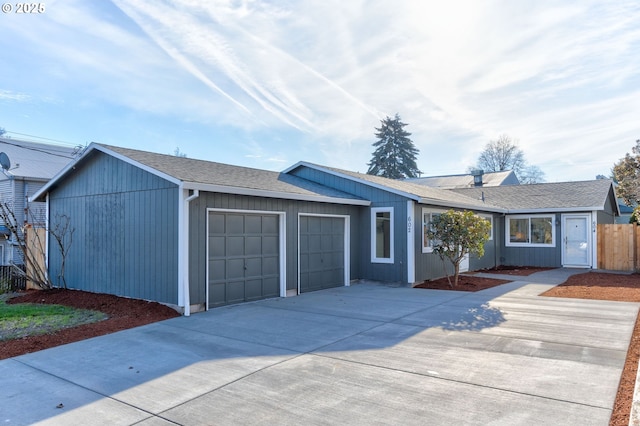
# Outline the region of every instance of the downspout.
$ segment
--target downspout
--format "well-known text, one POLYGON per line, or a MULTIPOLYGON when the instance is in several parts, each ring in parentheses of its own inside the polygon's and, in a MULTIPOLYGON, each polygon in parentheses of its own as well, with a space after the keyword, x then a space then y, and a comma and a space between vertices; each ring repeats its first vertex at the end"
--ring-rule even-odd
MULTIPOLYGON (((190 316, 190 299, 189 276, 189 227, 190 221, 189 216, 189 203, 193 200, 199 197, 199 190, 195 189, 192 194, 185 198, 182 207, 182 219, 181 224, 183 232, 181 236, 180 243, 183 247, 182 252, 181 267, 179 267, 183 289, 184 316, 190 316)), ((182 187, 181 188, 181 192, 183 192, 182 187)))

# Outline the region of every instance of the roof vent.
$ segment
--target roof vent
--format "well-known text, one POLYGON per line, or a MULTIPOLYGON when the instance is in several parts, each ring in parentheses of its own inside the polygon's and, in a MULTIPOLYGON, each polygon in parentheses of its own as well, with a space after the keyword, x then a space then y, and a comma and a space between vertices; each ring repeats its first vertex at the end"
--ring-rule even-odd
POLYGON ((479 187, 483 185, 483 177, 484 171, 479 169, 475 169, 477 170, 472 170, 471 173, 473 177, 474 182, 474 186, 479 187))

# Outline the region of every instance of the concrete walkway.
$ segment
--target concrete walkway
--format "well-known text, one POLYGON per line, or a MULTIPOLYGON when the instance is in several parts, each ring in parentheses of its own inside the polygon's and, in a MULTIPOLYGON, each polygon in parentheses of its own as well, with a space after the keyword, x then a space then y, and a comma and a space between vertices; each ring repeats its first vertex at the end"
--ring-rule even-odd
POLYGON ((585 272, 562 269, 538 273, 499 287, 475 293, 399 288, 365 284, 228 307, 157 323, 6 360, 0 361, 0 423, 7 425, 30 424, 99 425, 309 424, 498 425, 607 425, 639 305, 630 303, 538 297, 541 292, 566 279, 567 274, 585 272))

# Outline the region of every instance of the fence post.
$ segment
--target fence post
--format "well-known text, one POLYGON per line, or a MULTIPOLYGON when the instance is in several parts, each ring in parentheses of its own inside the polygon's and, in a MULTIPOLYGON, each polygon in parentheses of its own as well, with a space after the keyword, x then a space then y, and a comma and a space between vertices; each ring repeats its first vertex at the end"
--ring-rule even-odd
POLYGON ((638 239, 638 224, 634 222, 632 225, 633 227, 633 237, 632 235, 633 241, 633 272, 637 272, 638 271, 639 261, 638 259, 639 255, 638 248, 639 250, 638 239))

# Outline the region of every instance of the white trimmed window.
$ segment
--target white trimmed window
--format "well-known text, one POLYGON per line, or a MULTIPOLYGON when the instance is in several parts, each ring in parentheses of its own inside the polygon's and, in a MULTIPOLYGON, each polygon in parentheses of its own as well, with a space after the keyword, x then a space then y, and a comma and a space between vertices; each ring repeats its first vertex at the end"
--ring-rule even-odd
POLYGON ((479 216, 486 220, 488 220, 490 223, 489 242, 493 240, 493 217, 494 216, 490 215, 479 214, 479 216))
POLYGON ((394 263, 394 244, 393 207, 371 208, 371 261, 374 263, 394 263))
POLYGON ((422 245, 422 253, 432 253, 435 246, 437 242, 436 240, 432 240, 428 238, 428 232, 431 228, 431 222, 443 212, 441 211, 433 211, 423 210, 422 214, 423 216, 423 222, 422 245))
POLYGON ((506 246, 512 246, 543 247, 555 247, 555 215, 515 215, 506 217, 506 246))

